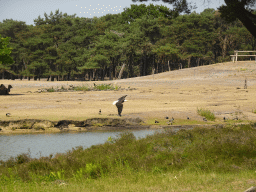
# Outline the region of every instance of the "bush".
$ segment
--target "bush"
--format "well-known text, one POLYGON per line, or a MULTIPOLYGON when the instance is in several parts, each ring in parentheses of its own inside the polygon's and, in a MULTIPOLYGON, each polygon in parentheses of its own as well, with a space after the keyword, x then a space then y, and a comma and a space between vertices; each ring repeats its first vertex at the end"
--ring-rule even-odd
POLYGON ((33 180, 46 181, 50 181, 58 179, 67 179, 72 177, 76 179, 85 178, 95 179, 101 176, 109 174, 121 174, 125 171, 133 172, 141 170, 155 174, 178 170, 185 170, 209 172, 237 172, 241 170, 254 170, 256 165, 256 142, 255 137, 256 133, 255 124, 244 125, 216 128, 196 128, 189 130, 181 130, 177 132, 173 132, 168 129, 162 132, 158 132, 145 138, 137 140, 133 134, 129 132, 123 132, 117 138, 109 139, 105 144, 95 145, 89 148, 78 147, 73 149, 65 154, 57 154, 54 158, 50 157, 42 157, 39 159, 31 159, 27 154, 23 154, 4 162, 2 161, 0 167, 1 177, 7 181, 10 176, 8 168, 12 167, 12 178, 20 178, 26 181, 33 180))
POLYGON ((207 120, 215 121, 215 116, 210 110, 206 110, 201 108, 202 109, 197 109, 197 113, 201 116, 205 117, 207 120))

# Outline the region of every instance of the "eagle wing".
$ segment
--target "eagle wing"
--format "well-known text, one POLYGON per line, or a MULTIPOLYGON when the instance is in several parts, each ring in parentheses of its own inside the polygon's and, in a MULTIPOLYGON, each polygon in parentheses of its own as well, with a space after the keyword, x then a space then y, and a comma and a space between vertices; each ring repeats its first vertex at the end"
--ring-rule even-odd
POLYGON ((119 101, 117 102, 123 103, 125 99, 125 98, 127 95, 123 96, 117 100, 119 101))

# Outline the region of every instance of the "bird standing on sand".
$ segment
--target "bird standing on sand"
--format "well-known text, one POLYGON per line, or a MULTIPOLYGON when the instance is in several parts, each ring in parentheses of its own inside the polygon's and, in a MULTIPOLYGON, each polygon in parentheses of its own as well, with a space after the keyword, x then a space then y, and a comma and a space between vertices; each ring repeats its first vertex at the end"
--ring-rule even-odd
POLYGON ((126 95, 124 96, 123 96, 116 101, 113 102, 113 105, 117 105, 116 106, 118 109, 118 114, 120 117, 122 112, 123 106, 124 101, 128 101, 124 99, 126 98, 124 97, 128 96, 126 95))

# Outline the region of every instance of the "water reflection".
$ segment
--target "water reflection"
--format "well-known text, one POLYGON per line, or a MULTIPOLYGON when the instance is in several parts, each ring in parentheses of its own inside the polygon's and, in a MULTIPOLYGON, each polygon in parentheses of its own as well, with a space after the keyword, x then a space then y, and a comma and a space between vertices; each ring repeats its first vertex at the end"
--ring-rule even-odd
MULTIPOLYGON (((77 146, 81 146, 85 148, 89 147, 93 145, 102 144, 106 142, 109 137, 115 138, 122 132, 120 131, 116 132, 90 132, 72 133, 38 134, 4 135, 0 135, 0 144, 1 148, 0 153, 0 160, 8 160, 11 156, 14 157, 22 153, 30 153, 32 158, 38 158, 41 156, 48 156, 51 154, 55 155, 57 153, 63 153, 68 151, 77 146)), ((142 138, 152 134, 156 131, 154 130, 137 130, 132 132, 136 138, 142 138)))

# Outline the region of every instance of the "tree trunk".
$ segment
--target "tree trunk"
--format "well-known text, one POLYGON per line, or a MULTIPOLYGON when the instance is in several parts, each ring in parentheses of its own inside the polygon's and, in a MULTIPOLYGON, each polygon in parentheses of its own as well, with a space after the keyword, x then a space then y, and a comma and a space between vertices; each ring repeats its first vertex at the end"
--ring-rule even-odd
POLYGON ((4 70, 2 73, 2 79, 4 79, 4 70))
POLYGON ((109 70, 109 80, 112 80, 112 73, 113 65, 110 65, 109 70))
POLYGON ((169 63, 169 59, 168 62, 168 70, 171 71, 169 63))
POLYGON ((161 70, 162 74, 163 72, 164 68, 163 70, 164 66, 164 62, 162 58, 161 63, 161 70))
POLYGON ((96 69, 93 69, 93 78, 92 76, 93 80, 94 82, 95 80, 95 75, 96 69))
POLYGON ((224 0, 226 4, 228 7, 232 7, 232 11, 235 16, 239 19, 251 34, 256 38, 256 30, 255 19, 255 15, 249 11, 245 9, 244 5, 242 3, 238 3, 242 1, 235 0, 237 1, 231 0, 224 0))
POLYGON ((104 81, 105 71, 104 67, 101 71, 101 81, 104 81))
POLYGON ((90 69, 89 72, 89 79, 91 82, 92 78, 92 69, 90 69))
POLYGON ((118 79, 121 79, 125 66, 125 64, 123 64, 121 69, 119 73, 118 79))
POLYGON ((146 76, 146 56, 144 54, 143 59, 143 76, 146 76))
POLYGON ((190 56, 188 59, 188 68, 190 68, 191 58, 190 56))
POLYGON ((197 58, 197 66, 199 66, 200 60, 200 58, 197 58))
POLYGON ((223 59, 226 57, 227 47, 227 37, 226 35, 223 41, 222 51, 222 55, 223 59))
POLYGON ((97 82, 99 79, 99 70, 96 69, 95 74, 95 79, 97 76, 97 82))
POLYGON ((130 57, 128 66, 129 70, 129 77, 134 77, 133 63, 133 56, 131 55, 130 57))

